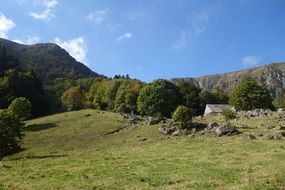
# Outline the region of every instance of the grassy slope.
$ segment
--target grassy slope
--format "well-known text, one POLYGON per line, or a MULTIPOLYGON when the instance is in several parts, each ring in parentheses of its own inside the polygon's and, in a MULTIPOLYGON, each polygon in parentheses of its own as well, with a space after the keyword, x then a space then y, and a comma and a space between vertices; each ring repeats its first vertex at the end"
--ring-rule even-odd
MULTIPOLYGON (((24 141, 25 150, 8 158, 0 163, 0 189, 227 189, 280 189, 285 188, 285 140, 270 141, 261 136, 257 140, 249 141, 242 140, 243 133, 237 136, 217 138, 211 135, 198 136, 194 138, 184 137, 167 137, 158 133, 158 126, 143 126, 114 135, 102 135, 126 125, 128 121, 121 119, 118 115, 106 112, 102 114, 93 110, 84 110, 82 111, 65 113, 32 120, 27 122, 27 132, 24 141), (139 141, 140 138, 146 138, 146 141, 139 141), (86 117, 88 113, 92 115, 86 117)), ((249 128, 243 129, 244 134, 249 131, 255 134, 268 132, 268 130, 255 128, 262 123, 275 123, 274 117, 261 119, 243 120, 237 122, 249 124, 249 128)), ((208 122, 206 118, 201 122, 208 122)))

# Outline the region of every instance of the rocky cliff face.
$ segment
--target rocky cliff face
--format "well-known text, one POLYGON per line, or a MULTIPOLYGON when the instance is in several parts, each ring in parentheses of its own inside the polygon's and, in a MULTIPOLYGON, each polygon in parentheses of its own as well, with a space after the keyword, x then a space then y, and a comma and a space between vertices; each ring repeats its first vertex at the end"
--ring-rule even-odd
POLYGON ((262 85, 264 85, 269 89, 272 96, 274 98, 280 95, 283 88, 285 88, 285 62, 280 63, 274 63, 270 64, 260 67, 233 72, 221 74, 212 75, 195 78, 191 78, 191 80, 188 78, 175 78, 170 80, 177 84, 185 80, 190 81, 195 81, 192 83, 197 84, 203 89, 207 90, 211 90, 215 87, 219 87, 229 93, 230 93, 239 81, 245 76, 250 76, 254 78, 262 85))

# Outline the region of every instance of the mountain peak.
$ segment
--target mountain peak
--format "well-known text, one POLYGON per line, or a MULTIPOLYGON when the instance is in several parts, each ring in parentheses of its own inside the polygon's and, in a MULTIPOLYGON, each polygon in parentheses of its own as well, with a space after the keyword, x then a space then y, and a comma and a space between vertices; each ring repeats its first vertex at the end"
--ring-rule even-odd
POLYGON ((0 38, 0 43, 5 47, 7 54, 18 59, 20 68, 26 70, 30 70, 34 71, 39 78, 42 79, 43 83, 48 83, 52 81, 56 78, 70 78, 75 79, 91 77, 101 77, 103 76, 94 72, 82 63, 77 61, 65 50, 56 44, 52 43, 40 43, 32 45, 24 45, 19 43, 4 39, 0 38))

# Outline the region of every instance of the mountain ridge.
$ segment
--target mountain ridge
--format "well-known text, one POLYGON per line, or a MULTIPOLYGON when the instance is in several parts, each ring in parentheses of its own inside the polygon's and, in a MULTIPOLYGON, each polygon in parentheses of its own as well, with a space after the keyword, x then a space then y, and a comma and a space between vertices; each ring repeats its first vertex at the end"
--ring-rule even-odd
POLYGON ((6 39, 0 38, 0 43, 5 47, 7 54, 18 59, 19 63, 19 68, 25 70, 31 70, 35 72, 38 77, 42 80, 44 84, 51 82, 57 78, 68 78, 75 79, 93 77, 105 77, 93 71, 84 64, 77 61, 65 50, 56 44, 52 43, 39 43, 31 45, 26 45, 17 43, 6 39))
POLYGON ((265 85, 268 89, 270 93, 273 98, 280 96, 284 87, 285 83, 285 62, 281 62, 277 63, 272 63, 257 67, 240 70, 237 71, 227 72, 219 74, 207 75, 199 77, 193 77, 173 78, 169 80, 177 84, 183 81, 189 81, 198 86, 204 90, 211 90, 216 87, 218 87, 224 90, 230 94, 234 87, 240 80, 246 76, 250 76, 257 80, 261 85, 265 85))

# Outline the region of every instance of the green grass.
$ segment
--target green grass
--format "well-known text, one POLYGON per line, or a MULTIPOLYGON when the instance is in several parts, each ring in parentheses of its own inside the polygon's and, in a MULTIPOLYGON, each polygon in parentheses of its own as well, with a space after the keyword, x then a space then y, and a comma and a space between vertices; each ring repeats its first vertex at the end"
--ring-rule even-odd
MULTIPOLYGON (((275 130, 259 127, 263 123, 276 123, 275 117, 263 118, 255 118, 248 120, 243 118, 236 121, 238 123, 246 123, 249 127, 241 130, 242 134, 235 136, 218 138, 210 134, 193 137, 170 137, 162 135, 158 132, 159 125, 153 126, 143 126, 112 135, 103 135, 128 125, 128 121, 120 118, 117 114, 106 112, 102 113, 94 110, 84 110, 80 111, 64 113, 28 121, 23 146, 25 150, 9 157, 0 163, 0 189, 140 189, 219 189, 223 190, 240 189, 285 189, 285 140, 268 140, 264 136, 252 141, 243 141, 243 135, 249 132, 257 135, 261 133, 266 134, 275 130), (138 141, 142 138, 146 138, 146 141, 138 141), (87 118, 86 114, 91 114, 87 118)), ((199 122, 220 121, 219 117, 199 119, 199 122)))

